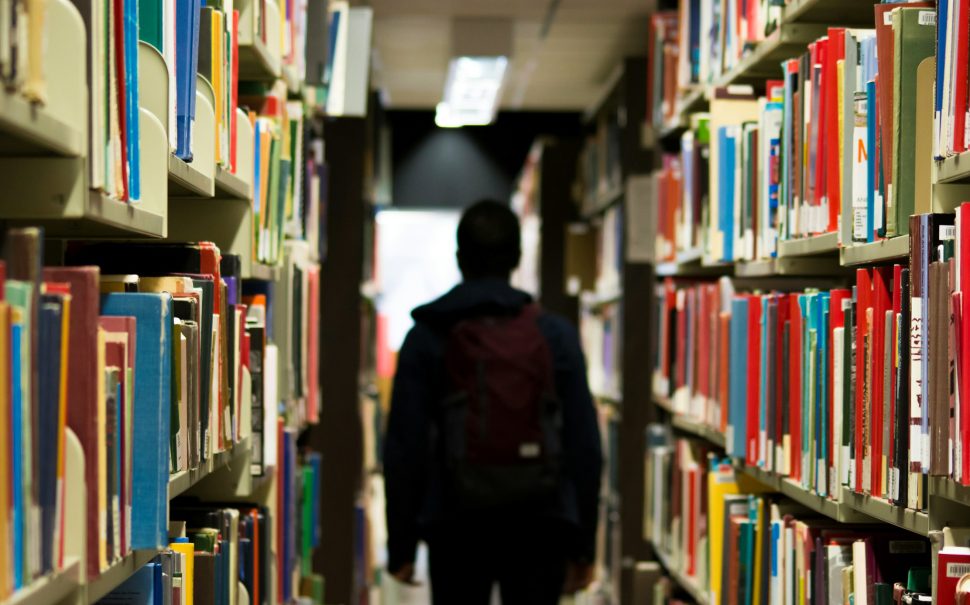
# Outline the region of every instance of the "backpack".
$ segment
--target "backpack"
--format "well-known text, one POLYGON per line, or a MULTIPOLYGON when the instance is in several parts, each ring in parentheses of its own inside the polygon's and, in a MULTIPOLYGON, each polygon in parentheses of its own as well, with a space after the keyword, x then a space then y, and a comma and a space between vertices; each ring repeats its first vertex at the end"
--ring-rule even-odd
POLYGON ((558 493, 561 444, 561 406, 555 392, 553 362, 548 343, 538 327, 539 308, 533 304, 524 307, 518 315, 473 317, 460 321, 451 328, 445 347, 446 394, 442 407, 440 436, 447 478, 446 485, 459 509, 477 511, 544 509, 553 504, 558 493))

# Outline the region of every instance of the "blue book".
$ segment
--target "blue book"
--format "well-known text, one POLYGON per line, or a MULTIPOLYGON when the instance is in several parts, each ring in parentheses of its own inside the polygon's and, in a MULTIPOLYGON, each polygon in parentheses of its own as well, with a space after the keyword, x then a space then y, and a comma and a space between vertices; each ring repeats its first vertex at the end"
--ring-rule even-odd
POLYGON ((827 462, 829 421, 828 412, 828 395, 830 379, 829 372, 829 337, 830 293, 823 292, 818 295, 819 306, 818 319, 819 323, 818 342, 818 362, 819 386, 817 398, 817 431, 816 435, 817 445, 816 449, 817 471, 816 492, 826 497, 828 490, 827 462))
POLYGON ((876 93, 874 80, 866 83, 867 103, 867 147, 869 151, 867 159, 867 225, 866 242, 874 241, 876 228, 880 225, 875 222, 876 194, 876 135, 878 125, 876 121, 876 93))
POLYGON ((690 0, 689 46, 690 58, 690 70, 691 68, 690 82, 695 83, 699 81, 700 71, 700 37, 701 33, 700 28, 700 0, 690 0))
POLYGON ((177 136, 176 156, 186 162, 191 162, 193 158, 191 146, 192 137, 191 133, 195 115, 198 57, 199 19, 199 0, 175 0, 177 20, 176 37, 176 120, 177 136))
POLYGON ((38 379, 39 434, 46 437, 52 447, 42 447, 38 449, 39 482, 38 490, 41 513, 41 573, 47 573, 54 569, 54 544, 57 490, 57 465, 61 444, 60 437, 57 433, 59 426, 61 383, 62 300, 60 296, 42 295, 39 309, 38 336, 38 379))
POLYGON ((746 452, 746 409, 747 391, 746 387, 748 343, 748 299, 742 295, 731 301, 730 340, 730 359, 729 408, 728 421, 731 438, 726 445, 730 456, 744 459, 746 452))
POLYGON ((729 262, 733 261, 734 223, 735 155, 735 139, 732 127, 721 127, 718 132, 719 158, 719 224, 724 242, 722 261, 729 262))
POLYGON ((132 431, 132 442, 138 444, 132 463, 132 508, 131 545, 133 549, 159 548, 167 544, 167 525, 171 396, 172 327, 173 321, 171 296, 167 294, 141 293, 113 293, 102 296, 102 316, 134 316, 137 321, 135 357, 135 386, 132 431))
POLYGON ((156 567, 161 567, 156 563, 150 562, 137 570, 120 585, 107 595, 98 600, 98 605, 161 605, 162 599, 155 599, 155 579, 156 567))
POLYGON ((329 44, 327 57, 327 61, 323 77, 324 83, 329 85, 333 74, 333 65, 336 54, 336 48, 339 29, 341 21, 345 9, 336 9, 331 14, 329 33, 329 44))
POLYGON ((797 404, 801 411, 801 447, 798 453, 801 457, 802 467, 805 471, 802 480, 804 485, 810 468, 807 458, 809 452, 808 448, 809 436, 808 428, 809 419, 811 383, 809 379, 812 362, 811 351, 811 334, 812 330, 810 294, 798 294, 799 310, 802 320, 802 371, 801 394, 800 400, 797 404))
POLYGON ((140 105, 138 91, 139 80, 138 69, 138 0, 124 0, 124 44, 126 113, 126 142, 128 162, 129 188, 129 201, 133 202, 140 199, 140 105))
MULTIPOLYGON (((943 92, 946 70, 948 66, 946 53, 948 34, 948 10, 949 0, 938 0, 937 23, 937 39, 936 66, 937 74, 935 92, 935 140, 938 144, 943 137, 942 113, 944 98, 943 92)), ((941 146, 937 144, 934 147, 934 159, 943 160, 943 156, 939 153, 941 146)))
POLYGON ((23 440, 24 404, 24 329, 21 323, 13 322, 10 329, 11 351, 11 451, 15 454, 11 470, 12 493, 11 504, 11 528, 13 547, 13 587, 17 589, 25 586, 25 551, 25 501, 23 485, 24 478, 23 465, 24 439, 23 440))

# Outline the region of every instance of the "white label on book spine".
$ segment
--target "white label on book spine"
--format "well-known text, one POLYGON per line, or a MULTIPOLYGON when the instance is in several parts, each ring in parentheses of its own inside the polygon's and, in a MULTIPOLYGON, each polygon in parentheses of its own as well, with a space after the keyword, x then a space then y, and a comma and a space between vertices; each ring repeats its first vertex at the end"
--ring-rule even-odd
POLYGON ((918 23, 925 26, 927 25, 936 26, 936 13, 932 11, 920 11, 918 17, 918 23))
POLYGON ((946 576, 949 578, 960 578, 965 575, 970 573, 970 564, 966 563, 948 563, 946 567, 946 576))

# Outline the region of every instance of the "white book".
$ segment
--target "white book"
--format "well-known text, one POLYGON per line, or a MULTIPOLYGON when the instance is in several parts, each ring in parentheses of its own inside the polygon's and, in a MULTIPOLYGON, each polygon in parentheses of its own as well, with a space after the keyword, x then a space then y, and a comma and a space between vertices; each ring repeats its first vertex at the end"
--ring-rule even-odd
POLYGON ((838 327, 833 329, 832 349, 833 353, 833 401, 832 406, 833 412, 831 438, 833 440, 831 449, 833 457, 831 461, 830 488, 830 493, 838 494, 843 483, 843 468, 844 462, 842 456, 841 438, 843 427, 844 382, 843 375, 845 361, 844 357, 845 327, 838 327))
POLYGON ((861 603, 867 602, 868 597, 867 580, 868 575, 866 555, 866 541, 858 540, 852 543, 853 590, 856 602, 861 603))

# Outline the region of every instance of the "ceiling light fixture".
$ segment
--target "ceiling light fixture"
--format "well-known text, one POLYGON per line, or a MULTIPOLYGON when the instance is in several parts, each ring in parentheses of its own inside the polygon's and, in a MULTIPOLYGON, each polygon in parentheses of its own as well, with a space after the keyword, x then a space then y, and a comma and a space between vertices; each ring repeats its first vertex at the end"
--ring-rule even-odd
POLYGON ((436 107, 436 125, 443 128, 482 125, 487 125, 494 120, 508 63, 507 56, 488 56, 470 57, 464 56, 450 59, 443 100, 436 107))
POLYGON ((512 51, 512 21, 507 18, 481 18, 459 17, 452 20, 451 34, 452 38, 451 52, 442 100, 437 106, 435 121, 438 127, 449 128, 490 124, 495 118, 500 101, 512 51))

